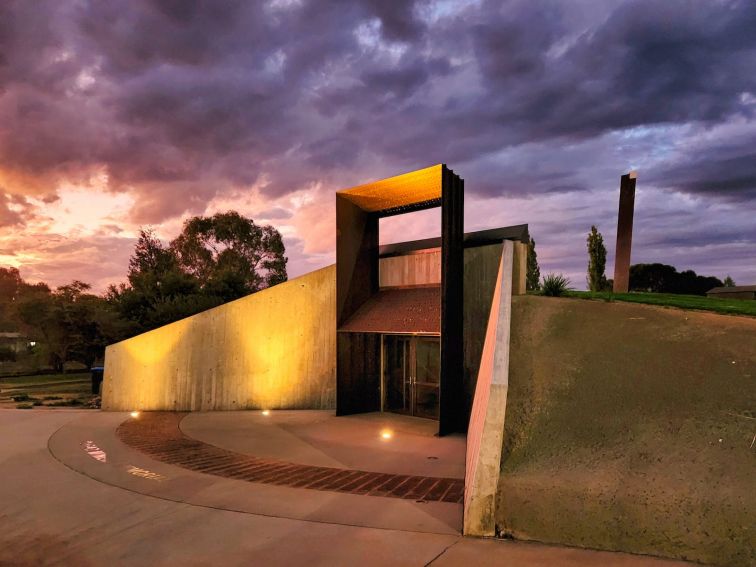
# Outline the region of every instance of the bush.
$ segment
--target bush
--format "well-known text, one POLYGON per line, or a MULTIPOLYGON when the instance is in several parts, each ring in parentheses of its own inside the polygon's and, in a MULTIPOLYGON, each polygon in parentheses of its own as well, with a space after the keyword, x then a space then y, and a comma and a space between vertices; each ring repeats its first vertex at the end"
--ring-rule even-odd
POLYGON ((570 288, 570 280, 561 274, 549 274, 543 278, 542 293, 547 296, 557 297, 565 295, 570 288))
POLYGON ((69 399, 64 399, 46 404, 49 407, 68 407, 79 406, 83 404, 82 400, 75 398, 71 398, 69 399))
POLYGON ((0 361, 15 362, 17 358, 15 350, 7 346, 0 346, 0 361))

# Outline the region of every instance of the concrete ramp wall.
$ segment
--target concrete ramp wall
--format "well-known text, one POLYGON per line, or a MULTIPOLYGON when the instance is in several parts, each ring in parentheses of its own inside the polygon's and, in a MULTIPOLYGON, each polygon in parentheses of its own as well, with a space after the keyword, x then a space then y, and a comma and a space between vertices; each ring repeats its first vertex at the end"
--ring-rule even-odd
POLYGON ((467 435, 463 531, 465 535, 486 536, 495 536, 495 514, 504 428, 508 381, 510 330, 514 247, 512 242, 507 241, 503 243, 498 275, 493 294, 467 435))
POLYGON ((178 411, 256 409, 333 409, 335 405, 336 294, 335 266, 329 266, 276 286, 107 347, 106 351, 102 407, 106 410, 171 410, 178 411))

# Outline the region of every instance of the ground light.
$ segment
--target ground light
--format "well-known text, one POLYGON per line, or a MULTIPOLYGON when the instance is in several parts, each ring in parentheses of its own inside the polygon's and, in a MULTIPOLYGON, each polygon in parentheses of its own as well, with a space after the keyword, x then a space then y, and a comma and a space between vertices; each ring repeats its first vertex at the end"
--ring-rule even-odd
POLYGON ((138 418, 140 414, 140 412, 138 411, 132 411, 130 414, 132 418, 138 418))
POLYGON ((262 415, 267 416, 271 415, 270 414, 270 410, 266 410, 268 409, 262 411, 262 415))
POLYGON ((381 431, 380 435, 382 439, 387 440, 391 439, 393 437, 393 433, 391 430, 385 429, 381 431))

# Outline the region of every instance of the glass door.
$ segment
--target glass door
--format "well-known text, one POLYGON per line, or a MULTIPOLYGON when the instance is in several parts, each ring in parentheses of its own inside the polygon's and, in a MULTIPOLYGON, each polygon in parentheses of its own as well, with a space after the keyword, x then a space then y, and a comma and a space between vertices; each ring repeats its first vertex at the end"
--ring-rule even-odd
POLYGON ((434 419, 438 419, 439 411, 440 356, 440 339, 436 337, 414 337, 414 344, 414 400, 413 415, 434 419))
POLYGON ((434 419, 438 419, 440 370, 440 339, 435 337, 392 335, 383 335, 383 410, 434 419))

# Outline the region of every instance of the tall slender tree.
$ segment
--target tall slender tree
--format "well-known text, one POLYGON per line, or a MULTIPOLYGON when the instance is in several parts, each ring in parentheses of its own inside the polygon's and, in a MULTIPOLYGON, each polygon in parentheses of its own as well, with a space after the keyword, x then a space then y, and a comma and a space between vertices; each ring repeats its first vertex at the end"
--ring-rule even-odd
POLYGON ((587 238, 587 246, 589 259, 587 280, 588 286, 591 291, 604 291, 607 287, 607 280, 605 275, 606 253, 606 249, 603 243, 603 237, 596 227, 592 226, 587 238))
POLYGON ((537 258, 537 253, 535 248, 536 244, 535 240, 531 238, 528 247, 527 265, 526 288, 529 291, 539 290, 541 286, 540 281, 540 271, 537 258))

